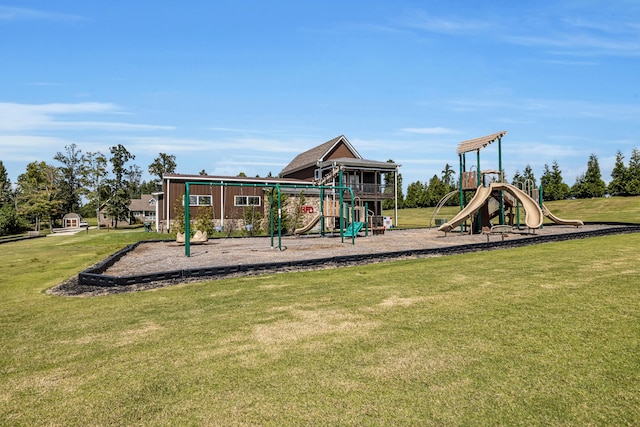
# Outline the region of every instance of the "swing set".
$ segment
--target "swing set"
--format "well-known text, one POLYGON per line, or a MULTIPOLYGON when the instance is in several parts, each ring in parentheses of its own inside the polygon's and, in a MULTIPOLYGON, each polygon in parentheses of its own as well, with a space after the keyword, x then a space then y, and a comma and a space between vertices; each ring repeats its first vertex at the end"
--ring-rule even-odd
MULTIPOLYGON (((243 188, 249 187, 254 187, 254 195, 257 188, 267 188, 272 190, 270 193, 270 206, 269 213, 271 248, 275 248, 275 242, 276 228, 278 240, 277 248, 282 251, 282 189, 320 190, 320 200, 324 200, 324 190, 337 191, 339 195, 340 236, 343 244, 345 235, 345 225, 344 210, 349 208, 344 206, 344 192, 348 190, 350 197, 351 218, 355 218, 355 196, 352 188, 348 186, 288 184, 277 183, 273 184, 263 183, 247 183, 225 182, 221 181, 215 182, 204 183, 196 181, 187 181, 185 184, 185 201, 184 205, 185 235, 185 256, 190 257, 190 240, 189 238, 191 230, 190 221, 190 207, 188 202, 190 199, 190 185, 208 185, 212 187, 240 187, 242 192, 243 188), (275 202, 274 198, 277 198, 277 219, 273 208, 275 202)), ((355 234, 351 233, 348 237, 351 237, 352 245, 355 245, 355 234)), ((324 210, 321 202, 321 216, 324 217, 324 210)))

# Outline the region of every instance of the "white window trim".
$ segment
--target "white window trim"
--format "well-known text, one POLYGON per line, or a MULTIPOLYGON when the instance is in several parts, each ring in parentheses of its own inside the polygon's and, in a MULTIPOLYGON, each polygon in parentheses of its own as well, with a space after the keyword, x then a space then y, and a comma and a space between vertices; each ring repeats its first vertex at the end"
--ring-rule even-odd
POLYGON ((212 206, 213 204, 213 199, 211 195, 190 195, 189 206, 212 206), (205 203, 201 202, 202 197, 203 198, 208 198, 208 203, 205 203), (196 201, 195 203, 191 203, 191 202, 194 197, 196 201))
POLYGON ((234 206, 238 207, 253 206, 261 206, 262 198, 259 196, 253 196, 235 195, 234 198, 234 206), (250 203, 250 199, 255 199, 254 202, 257 201, 257 203, 250 203), (242 199, 246 199, 246 202, 242 203, 242 199))

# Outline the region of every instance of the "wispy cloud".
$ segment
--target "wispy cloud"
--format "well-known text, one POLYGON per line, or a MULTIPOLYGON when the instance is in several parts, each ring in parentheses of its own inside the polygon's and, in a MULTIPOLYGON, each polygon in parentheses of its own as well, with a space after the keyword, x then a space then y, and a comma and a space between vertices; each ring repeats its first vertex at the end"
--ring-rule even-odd
POLYGON ((640 104, 626 104, 596 103, 582 100, 560 99, 526 98, 506 98, 501 100, 467 99, 447 101, 453 111, 463 112, 486 111, 490 110, 499 111, 504 110, 514 114, 510 120, 515 123, 528 123, 534 117, 555 118, 559 117, 572 118, 588 118, 638 122, 640 115, 640 104))
POLYGON ((0 103, 0 131, 8 132, 62 129, 80 130, 87 129, 113 131, 138 130, 142 131, 155 130, 173 130, 173 126, 165 126, 109 121, 98 121, 87 118, 99 115, 122 115, 127 113, 110 103, 85 102, 80 103, 23 104, 13 103, 0 103), (75 120, 64 120, 72 116, 75 120))
POLYGON ((451 129, 443 127, 426 127, 422 128, 403 128, 399 130, 402 132, 414 134, 429 135, 445 135, 460 134, 461 132, 451 129))
POLYGON ((403 26, 417 30, 428 32, 457 35, 472 33, 489 30, 492 26, 492 22, 485 20, 481 20, 457 16, 444 17, 435 15, 423 10, 411 10, 397 22, 403 26))
MULTIPOLYGON (((634 22, 618 18, 610 18, 597 21, 570 17, 544 18, 526 18, 516 21, 511 17, 476 10, 473 17, 463 16, 443 16, 424 10, 412 10, 392 22, 399 28, 425 34, 439 34, 460 37, 470 37, 481 38, 488 41, 543 49, 549 54, 577 56, 640 56, 640 25, 634 22)), ((546 11, 540 9, 541 14, 546 11)))
POLYGON ((0 5, 0 22, 21 21, 40 21, 44 20, 53 21, 79 21, 86 20, 86 18, 75 14, 71 14, 51 12, 37 9, 3 6, 0 5))

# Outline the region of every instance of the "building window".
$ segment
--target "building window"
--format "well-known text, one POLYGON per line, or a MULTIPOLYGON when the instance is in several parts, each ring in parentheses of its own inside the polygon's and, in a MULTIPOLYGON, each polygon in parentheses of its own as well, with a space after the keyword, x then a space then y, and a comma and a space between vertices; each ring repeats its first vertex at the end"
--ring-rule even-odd
POLYGON ((236 195, 235 197, 234 195, 234 206, 260 206, 261 204, 261 197, 257 196, 241 196, 236 195))
POLYGON ((191 206, 212 206, 212 197, 209 195, 190 195, 190 201, 189 199, 190 205, 191 206))

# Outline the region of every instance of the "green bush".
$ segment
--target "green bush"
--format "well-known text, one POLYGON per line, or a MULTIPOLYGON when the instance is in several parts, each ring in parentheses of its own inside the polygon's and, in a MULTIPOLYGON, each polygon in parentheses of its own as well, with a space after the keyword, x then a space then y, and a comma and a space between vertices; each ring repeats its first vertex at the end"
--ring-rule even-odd
POLYGON ((28 226, 22 217, 20 217, 13 207, 9 205, 5 205, 0 208, 0 235, 5 236, 3 235, 17 234, 22 232, 29 228, 28 226))

